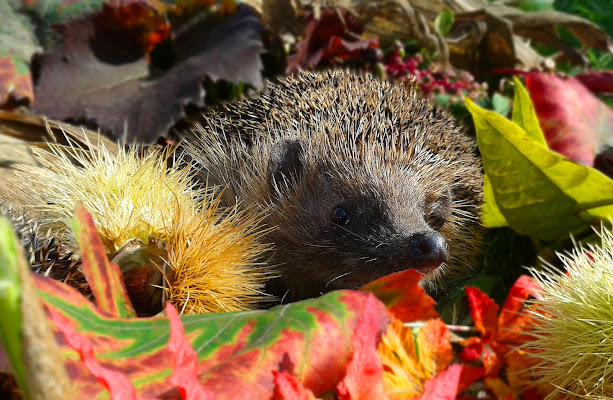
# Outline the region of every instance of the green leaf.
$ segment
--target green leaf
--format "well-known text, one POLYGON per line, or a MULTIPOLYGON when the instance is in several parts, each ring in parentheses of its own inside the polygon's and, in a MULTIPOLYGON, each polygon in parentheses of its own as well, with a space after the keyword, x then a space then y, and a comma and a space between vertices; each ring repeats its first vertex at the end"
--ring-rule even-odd
MULTIPOLYGON (((515 90, 515 94, 513 104, 512 120, 524 130, 530 138, 546 146, 545 139, 539 125, 535 111, 528 93, 519 80, 514 76, 515 90)), ((484 176, 484 203, 482 209, 482 222, 485 227, 489 228, 506 227, 508 223, 497 205, 492 187, 488 175, 484 176)), ((506 115, 508 109, 503 113, 497 110, 495 102, 493 97, 492 101, 494 106, 494 110, 501 114, 506 115)))
POLYGON ((23 347, 22 330, 21 297, 22 290, 19 269, 18 241, 14 234, 9 220, 0 216, 0 307, 2 311, 0 319, 0 338, 9 359, 13 372, 25 398, 29 398, 28 386, 22 356, 23 347))
POLYGON ((555 240, 567 237, 569 232, 581 231, 599 219, 607 219, 613 215, 613 181, 594 169, 579 165, 550 150, 543 144, 533 139, 518 125, 493 112, 481 109, 466 98, 466 104, 474 119, 477 132, 478 145, 483 158, 484 170, 489 179, 498 208, 509 224, 516 232, 542 240, 555 240))
POLYGON ((491 228, 504 227, 509 225, 504 216, 498 207, 491 184, 487 173, 484 177, 483 187, 484 201, 482 208, 481 219, 483 225, 487 228, 491 228))
POLYGON ((543 145, 546 145, 546 141, 539 124, 537 116, 528 92, 521 83, 517 77, 513 77, 513 81, 515 85, 515 92, 512 119, 519 127, 523 129, 530 138, 543 145))
POLYGON ((454 19, 454 15, 452 11, 448 9, 445 9, 439 13, 434 22, 435 26, 443 36, 445 36, 450 32, 453 25, 454 19))

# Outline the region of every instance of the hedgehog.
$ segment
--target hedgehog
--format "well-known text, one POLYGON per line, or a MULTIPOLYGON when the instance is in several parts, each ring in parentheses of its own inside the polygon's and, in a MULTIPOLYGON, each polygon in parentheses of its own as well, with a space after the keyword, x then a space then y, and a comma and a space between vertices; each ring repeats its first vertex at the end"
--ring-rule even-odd
POLYGON ((264 239, 274 246, 271 262, 278 270, 279 276, 267 283, 267 291, 284 301, 295 301, 316 296, 335 289, 355 289, 382 276, 408 269, 416 269, 424 274, 423 285, 433 292, 473 273, 482 238, 479 216, 482 199, 482 167, 472 139, 456 126, 448 115, 417 95, 412 84, 394 84, 344 71, 304 72, 280 80, 257 98, 248 99, 207 112, 180 145, 185 159, 198 169, 197 180, 223 188, 222 201, 223 206, 256 207, 266 212, 261 227, 268 230, 264 239))

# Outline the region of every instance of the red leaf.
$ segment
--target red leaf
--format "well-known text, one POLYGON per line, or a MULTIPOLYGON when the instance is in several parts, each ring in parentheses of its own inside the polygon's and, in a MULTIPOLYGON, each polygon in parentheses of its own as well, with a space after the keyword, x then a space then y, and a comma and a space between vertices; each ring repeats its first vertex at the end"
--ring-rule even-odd
POLYGON ((458 388, 460 383, 460 379, 462 374, 462 366, 458 364, 452 364, 452 365, 435 377, 424 383, 424 390, 419 399, 426 400, 454 400, 458 392, 458 388))
POLYGON ((439 316, 434 308, 435 302, 425 291, 419 284, 423 276, 419 271, 409 269, 404 271, 392 274, 376 280, 362 287, 360 290, 372 293, 385 304, 389 312, 399 319, 404 322, 410 322, 435 318, 439 316))
POLYGON ((473 287, 465 287, 470 307, 470 312, 477 329, 481 334, 480 340, 466 347, 459 356, 464 359, 473 359, 478 355, 485 368, 485 376, 497 376, 500 369, 503 365, 503 358, 507 348, 500 348, 497 341, 498 325, 498 316, 499 306, 490 298, 478 289, 473 287))
POLYGON ((104 386, 108 389, 110 396, 113 400, 134 400, 141 399, 137 395, 135 388, 128 376, 119 371, 104 367, 99 362, 94 354, 92 342, 84 335, 80 333, 70 325, 70 321, 48 305, 47 310, 51 320, 60 331, 69 346, 77 352, 88 371, 104 386))
POLYGON ((274 400, 314 400, 316 399, 313 393, 302 385, 298 378, 284 371, 273 371, 274 378, 274 382, 276 386, 274 400))
POLYGON ((336 389, 341 400, 360 400, 385 399, 382 380, 383 372, 380 358, 377 352, 377 345, 380 339, 380 332, 378 310, 379 303, 373 295, 369 295, 365 303, 362 316, 359 321, 352 340, 353 348, 353 356, 347 367, 347 374, 336 389))
POLYGON ((551 73, 534 72, 527 75, 526 80, 526 85, 532 99, 539 122, 547 141, 549 148, 562 154, 576 162, 591 166, 594 160, 595 155, 600 152, 610 138, 613 130, 613 111, 592 94, 587 88, 576 79, 572 78, 563 78, 551 73))
POLYGON ((544 396, 540 393, 539 393, 537 389, 533 387, 530 387, 523 392, 522 395, 523 400, 543 400, 544 396))
POLYGON ((469 389, 472 384, 483 377, 485 372, 484 368, 480 367, 475 367, 468 364, 464 364, 466 365, 462 365, 462 371, 461 375, 458 389, 458 393, 462 392, 469 389))
POLYGON ((508 350, 508 348, 498 346, 493 335, 488 335, 483 338, 476 338, 477 340, 463 349, 458 356, 462 361, 471 362, 480 360, 484 367, 484 376, 497 376, 504 363, 504 355, 508 350))
POLYGON ((526 300, 531 296, 537 297, 541 289, 537 282, 526 275, 522 275, 514 284, 510 290, 500 314, 498 324, 499 328, 497 338, 498 341, 507 345, 523 344, 531 337, 528 332, 534 321, 529 314, 522 313, 526 300))
POLYGON ((466 286, 465 288, 469 303, 471 315, 476 328, 480 331, 482 335, 496 331, 498 326, 498 316, 499 306, 490 298, 478 289, 473 287, 466 286))
POLYGON ((465 346, 458 356, 464 361, 469 362, 476 361, 480 359, 483 348, 483 342, 481 338, 473 337, 463 341, 462 344, 465 346))
POLYGON ((123 0, 121 1, 109 1, 102 5, 102 10, 96 16, 96 23, 98 31, 104 31, 111 32, 115 38, 123 43, 133 43, 140 47, 140 50, 148 53, 158 44, 167 37, 170 31, 170 27, 167 18, 164 14, 167 11, 161 2, 154 2, 139 0, 123 0))
MULTIPOLYGON (((515 283, 511 289, 500 315, 498 315, 499 307, 486 295, 475 288, 466 287, 471 313, 475 326, 481 334, 481 338, 472 338, 464 341, 465 348, 459 355, 460 359, 471 362, 480 359, 485 369, 485 377, 497 377, 500 369, 506 362, 508 367, 510 352, 513 346, 519 346, 531 339, 530 328, 533 322, 529 314, 522 312, 524 304, 530 295, 537 296, 540 290, 536 282, 527 276, 522 276, 515 283)), ((525 360, 521 359, 520 363, 525 360)))
POLYGON ((172 304, 167 301, 165 311, 170 323, 170 336, 168 345, 168 349, 174 358, 173 374, 168 381, 178 387, 182 398, 186 400, 213 400, 217 397, 212 393, 206 390, 200 383, 198 379, 198 358, 196 353, 184 334, 184 328, 178 313, 172 304))

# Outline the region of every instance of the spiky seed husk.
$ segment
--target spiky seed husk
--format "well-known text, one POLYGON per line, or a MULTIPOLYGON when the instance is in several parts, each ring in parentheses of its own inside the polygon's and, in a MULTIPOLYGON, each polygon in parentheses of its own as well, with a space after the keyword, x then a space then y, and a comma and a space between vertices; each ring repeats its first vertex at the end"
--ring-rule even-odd
POLYGON ((168 262, 172 269, 166 292, 167 299, 188 313, 223 312, 253 309, 267 298, 261 290, 262 282, 270 278, 272 274, 265 264, 257 261, 268 248, 258 240, 264 232, 256 231, 262 216, 254 213, 241 212, 234 208, 223 215, 219 213, 219 198, 209 197, 204 201, 205 205, 199 213, 180 214, 166 230, 166 235, 168 246, 168 262))
POLYGON ((165 242, 170 270, 168 296, 182 308, 191 312, 242 310, 253 306, 264 297, 260 291, 269 274, 268 268, 256 261, 266 247, 258 242, 259 234, 251 228, 260 216, 247 212, 239 213, 232 211, 226 214, 219 208, 210 188, 192 185, 192 170, 188 167, 169 166, 173 150, 153 148, 146 151, 138 147, 112 148, 101 141, 95 145, 96 151, 87 151, 68 138, 69 146, 50 144, 45 148, 34 148, 34 153, 42 167, 20 166, 11 185, 28 189, 32 203, 26 206, 39 214, 40 231, 50 231, 55 238, 66 230, 65 222, 70 218, 77 203, 81 202, 91 213, 107 254, 112 257, 128 243, 136 240, 146 244, 150 241, 165 242))
POLYGON ((533 274, 542 286, 542 295, 532 303, 530 309, 538 323, 534 331, 534 340, 527 344, 526 348, 534 353, 538 361, 535 371, 541 382, 551 385, 551 390, 546 399, 560 398, 577 399, 613 399, 613 233, 603 228, 601 235, 602 243, 597 246, 578 247, 568 256, 560 255, 566 269, 566 274, 560 274, 551 267, 547 267, 543 270, 533 270, 533 274))

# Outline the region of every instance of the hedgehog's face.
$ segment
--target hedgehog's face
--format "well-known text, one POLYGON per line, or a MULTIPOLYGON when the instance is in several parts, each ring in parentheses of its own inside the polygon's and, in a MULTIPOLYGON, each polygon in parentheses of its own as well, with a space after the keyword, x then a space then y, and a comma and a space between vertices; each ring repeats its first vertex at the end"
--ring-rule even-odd
POLYGON ((337 167, 305 165, 305 158, 300 156, 303 148, 297 141, 285 141, 274 147, 268 173, 273 196, 279 196, 278 207, 268 222, 279 227, 269 236, 278 248, 276 262, 285 264, 283 269, 291 299, 314 296, 331 290, 345 288, 355 289, 381 276, 408 269, 415 269, 426 274, 437 268, 449 258, 446 239, 440 232, 450 214, 451 194, 447 189, 439 193, 428 193, 410 186, 410 177, 386 177, 382 174, 377 176, 365 169, 339 171, 337 167), (300 283, 300 287, 292 285, 292 280, 300 283), (304 252, 305 246, 309 249, 308 254, 304 252), (397 182, 408 182, 404 186, 397 182), (291 290, 302 292, 292 294, 291 290))

